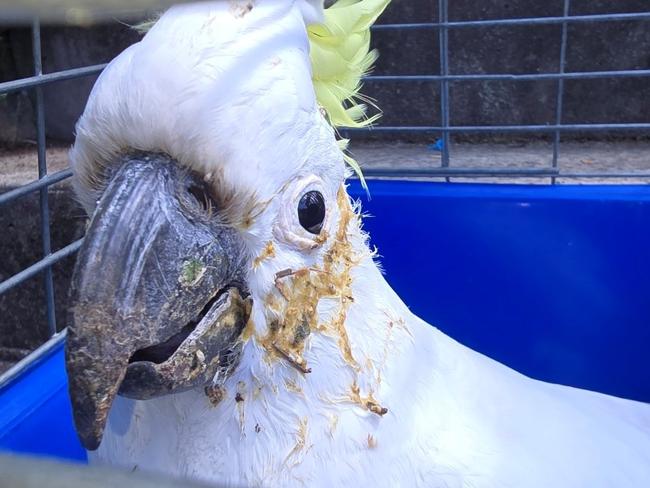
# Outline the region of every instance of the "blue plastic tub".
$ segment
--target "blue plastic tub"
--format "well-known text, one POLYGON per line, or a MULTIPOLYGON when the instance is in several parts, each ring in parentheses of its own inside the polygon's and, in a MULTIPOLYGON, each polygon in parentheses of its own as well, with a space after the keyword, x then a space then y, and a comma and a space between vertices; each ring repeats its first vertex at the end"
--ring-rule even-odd
MULTIPOLYGON (((375 181, 370 183, 372 198, 369 202, 357 184, 352 184, 352 193, 364 200, 364 210, 373 216, 364 222, 381 254, 389 281, 414 312, 465 344, 532 377, 650 402, 650 186, 515 186, 375 181)), ((63 360, 62 340, 52 343, 37 362, 0 388, 0 448, 81 460, 85 459, 72 427, 63 360)))

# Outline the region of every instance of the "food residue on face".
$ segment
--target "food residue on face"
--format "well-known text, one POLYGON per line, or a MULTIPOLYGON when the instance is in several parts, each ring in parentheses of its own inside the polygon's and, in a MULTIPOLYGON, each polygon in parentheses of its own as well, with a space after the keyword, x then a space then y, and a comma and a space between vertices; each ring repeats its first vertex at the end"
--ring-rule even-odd
POLYGON ((225 397, 226 393, 225 389, 221 386, 215 385, 210 385, 205 387, 205 393, 209 400, 212 406, 216 406, 221 403, 221 402, 225 397))
POLYGON ((297 384, 295 380, 289 379, 285 379, 284 384, 285 382, 285 388, 289 391, 294 393, 303 394, 303 391, 301 387, 297 384))
POLYGON ((191 259, 183 263, 182 271, 179 279, 181 283, 184 287, 192 287, 196 285, 201 279, 205 273, 206 267, 200 260, 196 259, 191 259))
POLYGON ((239 414, 239 418, 240 428, 242 435, 244 435, 245 423, 245 402, 246 384, 242 381, 237 382, 237 387, 235 395, 235 401, 239 414))
POLYGON ((242 18, 252 11, 255 3, 251 0, 242 1, 240 0, 231 0, 230 5, 230 11, 232 15, 236 18, 242 18))
POLYGON ((382 416, 388 413, 388 409, 380 405, 377 400, 373 396, 373 392, 370 392, 367 396, 362 396, 359 386, 355 380, 350 388, 348 400, 377 415, 382 416))
POLYGON ((375 437, 373 435, 369 434, 368 433, 367 440, 367 445, 369 449, 375 449, 377 446, 377 441, 375 437))
MULTIPOLYGON (((265 298, 265 313, 268 325, 266 335, 251 334, 266 352, 265 359, 270 366, 280 360, 306 376, 312 370, 303 356, 311 334, 323 334, 336 340, 341 358, 352 372, 354 380, 349 390, 337 399, 327 400, 333 403, 345 402, 352 403, 365 410, 381 417, 389 411, 375 399, 373 388, 366 394, 361 394, 358 378, 366 369, 376 382, 375 389, 381 386, 380 369, 384 366, 396 321, 389 319, 385 340, 385 353, 374 361, 366 360, 364 369, 353 353, 346 326, 349 308, 354 302, 351 271, 366 256, 356 252, 350 239, 350 226, 357 222, 358 217, 353 209, 343 185, 337 194, 338 218, 336 231, 332 237, 331 247, 325 251, 320 264, 298 269, 286 269, 276 273, 274 287, 265 298), (326 298, 333 309, 326 319, 321 320, 318 311, 319 303, 326 298)), ((302 390, 294 380, 284 381, 285 390, 293 393, 304 394, 302 390)), ((259 263, 270 255, 272 247, 268 245, 255 262, 259 263)), ((336 428, 337 418, 329 430, 332 436, 336 428)))
POLYGON ((359 262, 348 237, 348 228, 350 223, 356 216, 351 206, 344 188, 340 187, 337 200, 340 215, 337 231, 332 246, 324 255, 322 268, 318 266, 293 270, 283 270, 276 275, 276 288, 267 298, 267 302, 272 302, 275 317, 270 317, 268 334, 259 340, 271 357, 283 359, 300 371, 307 374, 310 370, 303 357, 305 344, 310 334, 315 331, 321 332, 337 337, 341 354, 346 363, 355 370, 359 370, 359 366, 353 355, 345 325, 348 309, 353 302, 350 269, 359 262), (329 322, 320 323, 317 309, 320 301, 325 298, 338 300, 338 308, 329 322), (282 303, 277 303, 275 297, 279 293, 282 303))
MULTIPOLYGON (((296 434, 296 438, 295 445, 285 458, 285 464, 293 457, 297 458, 299 454, 306 449, 310 449, 307 447, 308 427, 308 417, 304 417, 299 420, 298 427, 296 434)), ((295 459, 292 467, 300 463, 303 459, 295 459)))
POLYGON ((260 255, 254 259, 253 264, 253 269, 258 268, 262 262, 268 259, 272 258, 276 255, 274 246, 272 241, 268 241, 265 247, 260 255))

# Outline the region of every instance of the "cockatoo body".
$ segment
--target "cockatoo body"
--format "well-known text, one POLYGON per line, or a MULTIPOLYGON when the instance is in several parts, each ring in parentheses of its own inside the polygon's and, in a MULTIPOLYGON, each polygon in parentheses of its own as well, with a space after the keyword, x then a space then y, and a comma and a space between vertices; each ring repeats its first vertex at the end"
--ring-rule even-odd
MULTIPOLYGON (((209 1, 170 9, 139 43, 126 50, 101 75, 77 129, 77 140, 71 154, 79 198, 89 213, 101 212, 111 220, 107 185, 126 154, 144 154, 145 166, 166 157, 205 186, 206 216, 233 230, 241 242, 242 277, 253 308, 240 336, 241 355, 235 366, 219 370, 207 384, 144 397, 141 392, 100 404, 110 411, 100 447, 89 456, 95 462, 238 486, 605 487, 650 487, 650 408, 644 404, 532 380, 455 342, 412 314, 383 278, 362 230, 358 207, 347 197, 345 157, 330 124, 332 116, 347 117, 320 104, 315 93, 307 27, 323 21, 322 5, 313 0, 209 1), (306 229, 299 209, 304 195, 320 193, 326 211, 317 231, 306 229)), ((199 262, 197 272, 174 280, 163 271, 148 282, 162 298, 174 295, 177 281, 200 290, 204 270, 217 265, 199 262)), ((387 2, 365 1, 365 11, 340 30, 355 36, 354 21, 373 19, 387 2)), ((345 52, 330 31, 311 30, 311 36, 324 36, 321 55, 345 52)), ((70 362, 86 339, 83 320, 76 318, 70 362)), ((127 223, 115 230, 114 240, 128 232, 128 243, 140 238, 140 226, 127 223)), ((142 263, 132 254, 127 256, 129 276, 142 263)), ((136 203, 158 211, 144 192, 136 203)), ((199 349, 193 367, 200 369, 206 354, 199 349)), ((93 303, 86 297, 76 307, 79 314, 93 303)), ((348 59, 367 59, 367 51, 350 53, 348 59)), ((357 2, 345 0, 333 8, 348 8, 357 2)), ((88 239, 104 232, 95 224, 88 239)), ((121 302, 117 314, 133 313, 121 302)), ((92 363, 93 375, 101 374, 101 367, 92 363)), ((125 365, 114 377, 123 379, 125 365)), ((358 121, 358 108, 349 117, 358 121)))

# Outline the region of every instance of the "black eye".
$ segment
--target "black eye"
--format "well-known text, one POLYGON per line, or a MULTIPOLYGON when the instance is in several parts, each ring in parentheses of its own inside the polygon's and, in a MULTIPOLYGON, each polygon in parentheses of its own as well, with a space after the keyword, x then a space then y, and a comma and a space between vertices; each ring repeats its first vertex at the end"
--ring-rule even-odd
POLYGON ((300 224, 309 232, 317 235, 321 232, 326 212, 324 198, 320 192, 316 191, 309 191, 301 197, 298 207, 298 215, 300 224))

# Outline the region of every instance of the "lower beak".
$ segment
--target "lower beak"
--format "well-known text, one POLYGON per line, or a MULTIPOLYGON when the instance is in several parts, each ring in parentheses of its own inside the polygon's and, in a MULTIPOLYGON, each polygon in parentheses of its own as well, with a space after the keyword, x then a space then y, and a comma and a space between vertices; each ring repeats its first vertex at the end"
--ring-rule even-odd
POLYGON ((95 211, 77 261, 72 283, 72 308, 66 353, 66 366, 76 428, 83 445, 91 451, 99 447, 110 408, 118 392, 127 397, 145 399, 207 385, 225 377, 236 367, 241 349, 241 333, 250 315, 251 303, 244 288, 244 246, 236 231, 220 222, 212 210, 209 192, 201 181, 167 157, 160 155, 141 155, 125 159, 113 175, 95 211))

